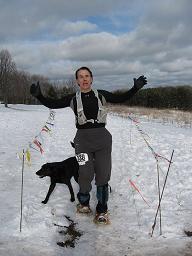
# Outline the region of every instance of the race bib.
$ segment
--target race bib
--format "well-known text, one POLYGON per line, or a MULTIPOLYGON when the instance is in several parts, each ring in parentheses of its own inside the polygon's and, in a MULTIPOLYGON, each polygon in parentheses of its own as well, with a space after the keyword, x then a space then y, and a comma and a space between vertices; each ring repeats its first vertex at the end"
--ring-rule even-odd
POLYGON ((89 159, 88 158, 88 154, 86 153, 81 153, 77 155, 76 154, 76 158, 80 166, 81 165, 85 165, 86 163, 89 159))

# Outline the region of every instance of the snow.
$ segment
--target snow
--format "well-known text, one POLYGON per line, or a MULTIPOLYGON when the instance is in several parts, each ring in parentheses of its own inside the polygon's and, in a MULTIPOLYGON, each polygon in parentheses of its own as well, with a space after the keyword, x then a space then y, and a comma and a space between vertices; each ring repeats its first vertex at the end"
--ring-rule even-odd
MULTIPOLYGON (((35 173, 45 162, 61 161, 75 154, 70 144, 75 135, 74 117, 70 108, 56 110, 55 124, 51 134, 46 136, 44 147, 45 153, 41 155, 38 151, 31 151, 32 166, 25 164, 24 175, 24 187, 22 232, 20 232, 20 208, 22 161, 17 158, 17 153, 22 152, 40 131, 49 116, 49 110, 42 106, 10 105, 9 109, 0 104, 0 141, 1 145, 0 152, 0 199, 1 205, 0 216, 1 220, 0 237, 0 255, 15 256, 57 256, 64 255, 111 256, 128 255, 135 256, 146 255, 164 256, 192 255, 192 239, 184 234, 184 229, 192 231, 192 224, 191 217, 192 213, 191 190, 192 177, 191 173, 192 159, 192 130, 188 128, 179 128, 170 124, 165 125, 158 122, 152 122, 144 119, 138 124, 142 131, 148 134, 147 140, 155 151, 161 155, 170 158, 173 149, 175 150, 161 205, 162 225, 162 235, 159 234, 159 216, 155 227, 153 237, 150 235, 158 203, 157 168, 154 156, 134 124, 129 120, 109 113, 107 128, 113 136, 113 148, 112 157, 113 161, 111 182, 112 192, 110 196, 109 205, 111 225, 99 227, 93 223, 93 216, 79 216, 76 212, 76 202, 72 203, 67 186, 61 184, 57 185, 47 204, 43 205, 41 201, 45 198, 49 185, 49 178, 39 179, 35 173), (65 215, 70 217, 77 224, 76 229, 83 233, 76 242, 74 247, 60 247, 56 242, 63 242, 68 238, 58 232, 66 228, 57 226, 69 226, 70 222, 66 219, 65 215), (129 184, 129 178, 135 184, 149 205, 147 205, 136 190, 129 184)), ((159 159, 160 173, 160 185, 162 189, 169 162, 159 159)), ((93 181, 93 188, 91 192, 91 207, 94 211, 96 203, 95 186, 93 181)), ((78 193, 78 185, 72 180, 74 191, 78 193)))

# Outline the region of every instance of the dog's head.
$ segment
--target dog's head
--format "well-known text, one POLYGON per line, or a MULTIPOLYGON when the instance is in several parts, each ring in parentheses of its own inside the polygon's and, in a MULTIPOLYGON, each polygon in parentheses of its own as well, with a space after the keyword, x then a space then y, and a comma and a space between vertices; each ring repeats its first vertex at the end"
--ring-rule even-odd
POLYGON ((41 178, 43 178, 47 176, 50 176, 51 174, 51 168, 49 164, 50 163, 47 163, 43 165, 42 166, 40 170, 36 172, 36 176, 37 175, 41 178))

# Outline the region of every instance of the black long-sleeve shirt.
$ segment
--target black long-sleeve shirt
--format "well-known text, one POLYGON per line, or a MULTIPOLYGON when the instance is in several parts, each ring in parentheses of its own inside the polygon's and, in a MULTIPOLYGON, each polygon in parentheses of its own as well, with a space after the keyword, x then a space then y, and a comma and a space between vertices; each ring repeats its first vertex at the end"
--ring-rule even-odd
MULTIPOLYGON (((74 110, 76 117, 77 115, 77 104, 76 100, 75 93, 73 93, 65 96, 59 99, 55 99, 47 98, 40 94, 37 98, 43 105, 47 107, 52 109, 56 109, 68 107, 70 106, 71 100, 73 100, 74 110)), ((81 92, 82 101, 84 113, 87 119, 92 119, 96 120, 97 119, 98 107, 98 101, 92 89, 90 92, 85 93, 81 92)), ((113 103, 121 103, 126 101, 132 97, 132 96, 139 90, 134 87, 133 86, 130 90, 122 94, 115 94, 105 90, 98 90, 99 97, 102 103, 102 94, 106 101, 106 102, 113 103)), ((106 125, 102 123, 87 123, 83 125, 79 125, 78 122, 76 125, 77 129, 85 129, 103 127, 106 125)))

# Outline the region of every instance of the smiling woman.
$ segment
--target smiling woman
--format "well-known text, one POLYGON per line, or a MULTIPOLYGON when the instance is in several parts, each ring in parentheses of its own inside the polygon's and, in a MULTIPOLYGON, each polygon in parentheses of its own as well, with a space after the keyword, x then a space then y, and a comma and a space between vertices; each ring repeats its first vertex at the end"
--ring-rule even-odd
POLYGON ((108 185, 111 175, 111 161, 112 141, 112 137, 109 131, 105 127, 107 114, 105 106, 105 102, 120 103, 125 101, 132 97, 136 92, 144 86, 148 82, 144 76, 140 76, 138 79, 134 78, 134 86, 128 91, 121 95, 116 95, 110 92, 103 90, 98 90, 92 89, 93 76, 91 70, 86 67, 81 67, 76 72, 76 81, 79 86, 79 93, 69 95, 57 100, 46 98, 42 95, 39 84, 30 86, 32 95, 39 99, 42 104, 50 108, 60 108, 71 107, 75 113, 77 132, 74 141, 75 151, 79 166, 79 179, 78 177, 79 191, 77 195, 79 202, 77 206, 77 211, 84 214, 92 212, 89 205, 90 199, 91 184, 95 175, 95 181, 97 188, 97 198, 98 202, 96 208, 95 222, 98 223, 109 224, 108 207, 107 203, 108 201, 108 185))

